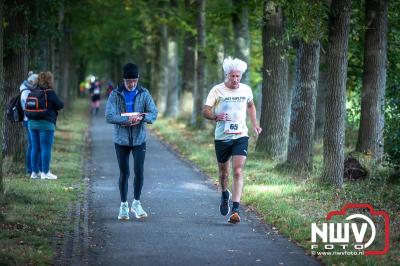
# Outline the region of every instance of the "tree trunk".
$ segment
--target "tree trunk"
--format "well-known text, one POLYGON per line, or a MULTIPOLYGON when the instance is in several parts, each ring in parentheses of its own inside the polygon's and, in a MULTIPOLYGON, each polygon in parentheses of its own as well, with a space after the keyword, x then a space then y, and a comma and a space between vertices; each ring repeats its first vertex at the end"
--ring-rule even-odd
POLYGON ((194 98, 193 102, 194 104, 193 108, 192 121, 195 128, 203 128, 205 124, 202 115, 202 111, 204 103, 205 85, 205 66, 206 58, 205 49, 206 45, 205 12, 205 8, 206 0, 196 0, 197 8, 198 11, 197 16, 197 66, 196 64, 197 86, 195 87, 195 91, 193 95, 194 98))
POLYGON ((287 163, 291 168, 297 171, 312 171, 313 155, 313 139, 316 103, 316 89, 318 80, 319 56, 320 45, 318 41, 311 43, 307 43, 301 41, 297 52, 296 81, 296 85, 293 94, 291 115, 289 139, 287 163))
POLYGON ((152 71, 152 65, 154 57, 153 37, 151 32, 150 31, 146 31, 145 44, 144 53, 144 57, 143 61, 145 64, 143 70, 141 73, 145 74, 145 82, 142 78, 142 85, 146 88, 150 90, 151 89, 152 71))
POLYGON ((288 86, 288 61, 285 55, 284 34, 284 26, 282 9, 274 4, 274 2, 266 0, 264 4, 263 47, 263 68, 262 109, 260 121, 263 130, 257 141, 256 149, 265 153, 268 158, 280 161, 284 161, 286 156, 288 139, 290 104, 290 89, 288 86))
POLYGON ((361 112, 359 132, 356 150, 362 152, 372 155, 374 159, 378 162, 382 161, 383 153, 384 107, 384 101, 386 80, 387 40, 387 0, 366 0, 365 4, 366 8, 365 27, 366 25, 365 39, 363 84, 361 96, 361 112))
MULTIPOLYGON (((177 29, 173 26, 169 26, 168 47, 168 74, 167 99, 165 115, 167 117, 171 117, 175 118, 178 114, 178 105, 179 100, 178 100, 180 88, 178 83, 179 79, 178 58, 179 58, 178 49, 178 36, 177 29)), ((177 4, 175 1, 171 0, 170 9, 177 11, 177 4)))
MULTIPOLYGON (((3 155, 4 133, 3 129, 4 127, 4 107, 6 106, 4 90, 3 69, 3 60, 0 60, 0 115, 0 139, 2 140, 2 144, 0 148, 0 194, 1 196, 4 192, 3 177, 3 160, 4 156, 3 155)), ((0 0, 0 58, 3 59, 3 27, 4 29, 3 23, 4 19, 3 14, 4 2, 0 0)))
POLYGON ((250 65, 250 35, 248 19, 248 0, 232 0, 234 11, 232 15, 232 20, 234 37, 235 45, 235 57, 240 59, 244 61, 248 64, 248 69, 242 78, 243 83, 249 84, 250 80, 250 71, 249 73, 250 65))
MULTIPOLYGON (((34 64, 34 69, 37 71, 49 70, 50 68, 49 62, 50 56, 49 37, 43 36, 43 32, 40 31, 37 26, 39 26, 41 21, 46 19, 42 17, 45 15, 48 16, 48 14, 43 14, 47 11, 43 9, 40 0, 35 0, 30 2, 31 7, 32 6, 31 11, 35 18, 35 23, 36 25, 31 25, 29 29, 31 35, 34 40, 34 47, 30 45, 33 50, 32 55, 33 55, 30 61, 30 64, 34 64), (32 27, 32 26, 36 26, 37 27, 32 27)), ((32 69, 31 67, 28 69, 32 69)))
POLYGON ((160 77, 160 68, 161 68, 159 60, 160 58, 160 39, 156 38, 153 43, 153 47, 154 53, 151 59, 151 80, 150 85, 151 83, 150 89, 155 102, 158 107, 160 101, 158 97, 159 95, 159 90, 161 89, 159 85, 160 77))
MULTIPOLYGON (((5 32, 4 36, 7 43, 11 44, 12 48, 8 50, 3 60, 4 68, 4 87, 5 101, 8 102, 10 98, 19 93, 19 88, 23 80, 25 79, 28 72, 28 28, 27 19, 24 10, 24 5, 26 8, 26 1, 15 1, 11 6, 7 5, 5 10, 8 17, 9 25, 5 28, 5 32)), ((25 131, 22 126, 22 123, 12 123, 7 121, 3 124, 4 136, 3 149, 5 156, 10 156, 14 162, 24 162, 25 144, 25 131)))
MULTIPOLYGON (((182 77, 182 91, 190 92, 194 90, 195 80, 195 53, 196 39, 192 32, 185 32, 183 48, 184 50, 183 58, 182 77)), ((187 19, 187 23, 191 26, 195 27, 195 21, 192 19, 193 15, 193 5, 191 4, 191 0, 185 0, 185 10, 189 13, 187 19)))
MULTIPOLYGON (((51 53, 52 69, 51 71, 54 77, 54 82, 55 90, 57 94, 62 95, 63 86, 62 85, 62 80, 63 74, 62 76, 63 71, 62 66, 63 68, 62 61, 62 52, 64 48, 63 47, 64 43, 63 43, 61 38, 59 37, 53 37, 51 41, 51 53)), ((64 12, 64 8, 65 7, 61 6, 59 11, 58 12, 58 20, 57 29, 59 33, 63 33, 64 17, 65 13, 64 12)))
POLYGON ((332 0, 331 9, 329 19, 329 31, 327 57, 328 69, 326 107, 325 111, 326 117, 324 128, 324 132, 323 167, 322 180, 331 184, 337 187, 341 187, 343 183, 344 163, 345 124, 346 108, 346 91, 347 69, 348 61, 347 57, 348 51, 348 40, 350 24, 351 0, 332 0))
POLYGON ((158 84, 158 97, 157 95, 158 103, 159 112, 162 114, 165 114, 166 108, 166 103, 168 80, 169 75, 168 52, 168 29, 166 24, 162 24, 160 27, 161 34, 160 51, 160 78, 158 84))
POLYGON ((71 97, 70 88, 71 83, 70 82, 71 78, 70 73, 70 64, 71 56, 70 52, 71 46, 71 38, 70 29, 68 29, 67 23, 64 22, 64 27, 63 32, 64 32, 62 40, 63 44, 63 54, 61 55, 62 59, 62 70, 63 68, 62 75, 62 84, 61 84, 63 88, 62 91, 62 99, 64 102, 66 108, 68 108, 70 104, 71 97))
POLYGON ((325 106, 326 92, 327 74, 328 76, 326 61, 326 56, 325 52, 320 52, 320 60, 319 73, 317 91, 317 99, 315 117, 315 126, 314 141, 318 141, 322 140, 323 136, 325 119, 325 106))
POLYGON ((179 74, 178 65, 178 46, 176 33, 169 34, 168 49, 168 75, 167 98, 165 114, 166 117, 176 117, 178 113, 178 96, 179 92, 178 81, 179 74))
POLYGON ((119 56, 113 56, 111 60, 112 64, 112 77, 115 87, 121 82, 122 76, 122 70, 121 61, 119 56))

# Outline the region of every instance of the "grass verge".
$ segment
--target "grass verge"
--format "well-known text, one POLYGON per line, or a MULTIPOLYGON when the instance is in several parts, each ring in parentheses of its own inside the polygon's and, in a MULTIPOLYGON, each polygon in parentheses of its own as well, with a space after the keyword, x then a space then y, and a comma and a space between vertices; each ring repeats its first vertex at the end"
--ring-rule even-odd
MULTIPOLYGON (((272 225, 283 234, 311 253, 311 223, 317 223, 326 222, 325 218, 328 212, 339 209, 348 203, 370 203, 377 210, 386 210, 390 216, 390 236, 391 242, 390 251, 386 255, 374 256, 319 255, 318 258, 328 265, 400 265, 400 220, 399 216, 400 208, 399 204, 400 188, 399 184, 393 184, 388 181, 388 172, 384 169, 373 170, 369 178, 362 181, 345 181, 343 189, 339 190, 321 184, 318 178, 322 165, 321 147, 317 147, 314 159, 315 169, 313 176, 304 177, 300 174, 295 175, 276 169, 276 164, 265 159, 262 154, 256 153, 254 150, 255 140, 250 138, 250 151, 245 170, 245 183, 242 200, 246 204, 257 211, 267 223, 272 225)), ((188 128, 184 122, 160 118, 153 126, 155 133, 162 139, 170 144, 185 157, 192 161, 217 182, 217 169, 213 141, 213 128, 199 131, 188 128)), ((379 235, 383 228, 378 228, 378 234, 376 239, 383 239, 383 234, 379 235)), ((384 245, 378 241, 376 249, 384 245)))
MULTIPOLYGON (((55 246, 63 243, 64 233, 68 228, 67 221, 68 210, 80 196, 80 192, 84 189, 84 183, 81 178, 83 169, 82 165, 85 145, 84 133, 88 126, 89 117, 81 114, 87 114, 87 101, 78 100, 73 103, 72 111, 63 113, 59 116, 52 155, 51 171, 58 176, 58 180, 31 180, 27 174, 9 171, 4 175, 5 194, 0 196, 0 265, 45 265, 52 264, 55 253, 55 246)), ((21 165, 15 168, 22 169, 21 165)))

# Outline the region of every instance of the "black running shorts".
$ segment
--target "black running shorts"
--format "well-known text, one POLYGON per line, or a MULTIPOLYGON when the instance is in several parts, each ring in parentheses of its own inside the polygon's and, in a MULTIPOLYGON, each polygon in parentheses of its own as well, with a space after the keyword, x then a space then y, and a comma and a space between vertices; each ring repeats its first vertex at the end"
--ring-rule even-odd
POLYGON ((219 163, 223 163, 227 162, 230 158, 232 156, 236 155, 240 155, 247 156, 248 142, 249 137, 241 137, 241 138, 229 140, 215 140, 215 149, 217 160, 219 163))

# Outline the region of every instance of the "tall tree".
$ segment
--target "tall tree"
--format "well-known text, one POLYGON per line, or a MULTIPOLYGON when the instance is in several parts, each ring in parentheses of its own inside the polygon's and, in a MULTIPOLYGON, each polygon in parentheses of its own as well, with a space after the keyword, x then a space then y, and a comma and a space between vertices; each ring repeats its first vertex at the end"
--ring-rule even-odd
POLYGON ((4 156, 3 155, 4 133, 3 129, 4 127, 4 114, 5 99, 3 77, 3 27, 4 29, 3 23, 4 19, 3 14, 4 2, 0 0, 0 60, 0 115, 0 137, 2 145, 0 147, 0 195, 3 194, 4 190, 3 179, 3 160, 4 156))
POLYGON ((182 91, 192 92, 195 85, 195 57, 196 41, 195 32, 196 23, 194 15, 194 5, 193 0, 185 0, 185 13, 186 17, 187 29, 184 34, 183 55, 182 80, 182 91))
MULTIPOLYGON (((168 27, 168 74, 167 98, 165 114, 166 117, 176 117, 178 113, 178 98, 180 90, 179 85, 178 87, 179 72, 178 68, 179 64, 178 43, 178 30, 175 23, 173 26, 171 22, 168 27)), ((169 11, 174 15, 177 13, 177 2, 174 0, 170 1, 169 11)))
POLYGON ((351 7, 351 0, 332 0, 329 18, 329 28, 327 58, 328 70, 326 104, 326 117, 324 129, 323 148, 323 167, 322 180, 340 188, 343 184, 344 162, 345 119, 346 111, 346 91, 347 69, 348 61, 347 57, 348 53, 348 42, 351 7))
POLYGON ((311 171, 313 162, 313 151, 316 103, 318 79, 319 74, 320 40, 324 32, 322 25, 324 12, 324 6, 321 1, 312 2, 299 0, 287 8, 289 14, 293 14, 291 18, 293 27, 289 30, 297 37, 295 43, 297 48, 295 85, 293 91, 288 150, 287 161, 287 165, 292 169, 298 171, 311 171), (308 15, 307 23, 303 20, 304 14, 308 15))
MULTIPOLYGON (((319 73, 317 91, 317 99, 315 117, 315 123, 314 140, 318 141, 322 140, 324 130, 325 112, 326 86, 327 77, 328 73, 327 74, 326 56, 325 52, 321 52, 320 53, 320 60, 319 73)), ((324 49, 321 47, 321 51, 324 49)))
MULTIPOLYGON (((248 0, 232 0, 233 8, 234 12, 232 14, 232 20, 234 37, 235 47, 235 57, 245 61, 248 65, 248 70, 250 65, 250 40, 249 21, 248 0)), ((249 84, 250 78, 250 72, 246 71, 243 78, 244 83, 249 84)))
POLYGON ((54 26, 52 24, 54 15, 50 16, 49 15, 50 6, 57 3, 50 3, 42 1, 36 0, 34 1, 30 1, 30 10, 31 14, 30 21, 31 21, 29 29, 32 42, 29 46, 32 50, 31 54, 30 67, 34 67, 31 69, 44 70, 50 70, 50 38, 51 34, 48 33, 52 31, 54 26))
POLYGON ((290 104, 290 90, 288 86, 288 61, 285 55, 286 49, 284 38, 284 19, 282 9, 274 1, 264 0, 264 21, 262 34, 263 50, 263 74, 262 103, 260 123, 263 130, 257 141, 256 150, 265 152, 268 158, 280 160, 285 160, 287 149, 289 124, 290 104))
POLYGON ((158 36, 154 36, 152 44, 153 50, 154 51, 151 58, 151 75, 150 73, 151 79, 151 83, 150 89, 155 101, 156 105, 159 106, 160 99, 158 98, 160 94, 159 90, 163 89, 160 86, 160 79, 161 67, 159 61, 161 49, 161 44, 160 39, 158 36))
POLYGON ((365 25, 364 64, 363 83, 361 97, 361 114, 356 151, 372 154, 374 159, 380 161, 383 155, 384 106, 387 65, 386 61, 387 57, 387 0, 366 0, 365 5, 365 25))
POLYGON ((68 108, 70 104, 71 88, 71 81, 72 77, 70 69, 71 67, 71 31, 70 27, 68 23, 68 17, 65 17, 63 23, 62 46, 63 50, 61 55, 60 55, 62 59, 62 85, 62 92, 61 96, 63 100, 66 107, 67 108, 68 108))
MULTIPOLYGON (((13 96, 19 93, 19 89, 21 82, 25 79, 28 72, 28 25, 25 11, 28 1, 24 0, 15 0, 13 1, 8 1, 5 4, 6 21, 8 25, 5 29, 4 35, 5 45, 5 52, 3 61, 4 71, 4 92, 6 103, 13 96)), ((25 140, 24 131, 21 123, 10 123, 9 121, 5 121, 3 131, 4 129, 4 148, 4 155, 12 158, 16 162, 24 161, 25 140)))
POLYGON ((293 92, 289 139, 287 162, 289 166, 293 169, 301 171, 311 171, 313 159, 313 139, 315 119, 316 99, 316 90, 318 79, 319 57, 320 44, 318 40, 307 43, 301 39, 297 53, 296 66, 296 85, 293 92))
POLYGON ((196 67, 197 81, 197 86, 195 86, 195 90, 193 96, 194 97, 193 102, 192 124, 197 128, 202 128, 204 125, 204 120, 201 115, 202 113, 204 96, 205 94, 205 69, 206 55, 205 51, 206 45, 206 31, 205 24, 206 20, 205 11, 206 0, 196 0, 197 12, 197 42, 197 63, 196 67))
POLYGON ((160 114, 164 114, 166 109, 166 104, 167 90, 169 73, 168 62, 168 27, 166 23, 166 16, 164 8, 165 8, 165 4, 162 0, 159 4, 161 9, 161 16, 163 20, 161 23, 159 30, 160 32, 160 75, 159 81, 157 85, 159 89, 158 88, 157 103, 160 114))
POLYGON ((62 2, 60 7, 57 11, 57 32, 59 33, 51 38, 51 71, 54 76, 54 83, 55 89, 59 95, 62 95, 63 85, 63 79, 62 81, 63 76, 62 61, 63 43, 62 39, 59 35, 64 32, 63 31, 64 20, 65 16, 64 5, 62 2))

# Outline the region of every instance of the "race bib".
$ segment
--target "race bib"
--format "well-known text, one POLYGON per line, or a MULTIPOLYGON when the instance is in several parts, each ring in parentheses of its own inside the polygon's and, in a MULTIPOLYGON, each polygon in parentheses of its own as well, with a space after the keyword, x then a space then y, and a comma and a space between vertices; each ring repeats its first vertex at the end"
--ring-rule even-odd
POLYGON ((225 121, 224 132, 226 134, 240 134, 242 133, 241 128, 242 130, 241 124, 237 121, 225 121))

